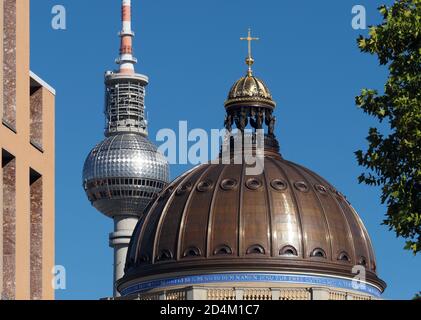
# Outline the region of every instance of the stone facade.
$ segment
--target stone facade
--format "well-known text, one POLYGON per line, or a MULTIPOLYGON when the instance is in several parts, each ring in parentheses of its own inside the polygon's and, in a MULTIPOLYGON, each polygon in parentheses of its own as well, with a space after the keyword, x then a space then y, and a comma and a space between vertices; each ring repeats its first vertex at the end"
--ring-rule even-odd
POLYGON ((8 163, 3 163, 3 181, 2 185, 3 191, 3 240, 3 288, 2 299, 10 300, 15 299, 16 293, 16 223, 16 205, 15 201, 16 183, 16 159, 7 159, 6 157, 2 157, 3 161, 8 163))
POLYGON ((30 235, 31 239, 30 248, 30 296, 31 300, 37 300, 42 299, 42 239, 43 241, 42 232, 42 182, 42 177, 38 177, 38 179, 31 184, 30 189, 31 206, 30 211, 30 235))
POLYGON ((30 140, 33 145, 42 150, 42 126, 43 112, 42 108, 43 102, 43 92, 40 88, 36 88, 31 94, 30 99, 30 140))
POLYGON ((3 0, 3 12, 4 16, 3 23, 3 79, 3 122, 12 129, 16 130, 16 0, 3 0))

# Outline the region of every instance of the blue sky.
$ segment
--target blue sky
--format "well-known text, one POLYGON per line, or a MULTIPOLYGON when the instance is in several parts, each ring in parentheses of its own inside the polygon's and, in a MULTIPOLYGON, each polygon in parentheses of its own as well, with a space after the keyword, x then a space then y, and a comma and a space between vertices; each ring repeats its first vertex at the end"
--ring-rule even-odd
MULTIPOLYGON (((351 29, 352 7, 361 3, 367 8, 367 24, 377 24, 380 18, 376 7, 385 1, 361 0, 286 1, 216 0, 134 0, 135 55, 140 60, 136 70, 150 77, 147 100, 151 140, 160 128, 178 128, 178 120, 188 120, 189 128, 222 128, 224 115, 223 103, 230 87, 245 71, 246 44, 239 41, 250 26, 261 41, 254 45, 255 74, 265 80, 278 104, 276 114, 278 121, 276 133, 281 145, 281 152, 285 158, 308 167, 323 176, 345 194, 359 213, 371 236, 376 252, 380 277, 389 283, 384 298, 408 299, 421 289, 421 258, 403 250, 404 241, 380 225, 386 208, 379 203, 379 189, 357 184, 357 176, 362 172, 355 162, 354 151, 365 146, 368 127, 377 124, 355 107, 354 98, 364 86, 381 89, 386 77, 386 70, 379 67, 375 58, 359 52, 355 40, 362 31, 351 29)), ((97 299, 112 294, 112 252, 108 245, 108 234, 112 228, 112 222, 92 208, 86 198, 81 185, 81 173, 85 157, 94 145, 103 139, 103 73, 113 68, 119 45, 117 33, 120 29, 120 0, 73 1, 69 0, 33 0, 31 6, 31 69, 57 90, 56 107, 56 263, 65 266, 67 271, 67 290, 57 291, 57 299, 97 299), (67 11, 67 31, 58 31, 51 28, 52 6, 64 5, 67 11)), ((175 178, 190 166, 172 165, 170 177, 175 178)))

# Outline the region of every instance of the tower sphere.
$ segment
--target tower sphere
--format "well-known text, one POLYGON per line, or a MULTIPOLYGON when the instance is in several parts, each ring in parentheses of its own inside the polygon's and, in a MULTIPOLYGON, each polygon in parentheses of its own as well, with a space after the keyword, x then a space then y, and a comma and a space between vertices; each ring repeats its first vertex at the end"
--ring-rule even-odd
POLYGON ((165 185, 169 179, 169 173, 168 164, 164 156, 158 152, 156 147, 144 136, 131 133, 125 133, 108 137, 96 146, 89 154, 84 164, 83 175, 84 187, 89 199, 97 210, 110 217, 121 215, 141 216, 148 204, 165 185))

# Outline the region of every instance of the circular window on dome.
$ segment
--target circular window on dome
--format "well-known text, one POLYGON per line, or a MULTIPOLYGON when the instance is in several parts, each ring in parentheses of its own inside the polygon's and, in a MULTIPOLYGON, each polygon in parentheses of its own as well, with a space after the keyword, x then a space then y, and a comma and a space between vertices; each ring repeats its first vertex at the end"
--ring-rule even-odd
POLYGON ((327 188, 325 186, 318 184, 317 185, 316 183, 315 188, 320 194, 326 195, 327 193, 327 188))
POLYGON ((191 182, 188 182, 178 188, 176 192, 176 195, 181 195, 185 194, 185 193, 190 191, 192 189, 192 185, 191 182))
POLYGON ((197 190, 200 192, 205 192, 210 191, 213 187, 213 182, 211 180, 207 179, 201 182, 197 185, 197 190))
POLYGON ((262 187, 262 183, 259 179, 255 178, 251 178, 247 180, 246 183, 247 188, 249 188, 251 190, 257 190, 262 187))
POLYGON ((222 181, 221 184, 220 183, 222 189, 227 191, 236 189, 236 188, 238 184, 237 180, 233 179, 226 179, 222 181))
POLYGON ((307 185, 304 181, 297 181, 299 182, 295 182, 294 185, 296 189, 302 192, 308 192, 309 189, 307 185))
POLYGON ((286 182, 287 181, 285 181, 281 179, 276 179, 271 182, 271 184, 272 188, 278 191, 284 191, 286 190, 288 186, 286 182))

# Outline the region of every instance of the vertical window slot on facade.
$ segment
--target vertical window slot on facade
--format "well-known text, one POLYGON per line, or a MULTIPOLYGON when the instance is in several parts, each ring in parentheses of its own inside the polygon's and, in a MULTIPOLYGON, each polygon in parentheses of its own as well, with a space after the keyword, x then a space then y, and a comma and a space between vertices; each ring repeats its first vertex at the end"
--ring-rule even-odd
POLYGON ((42 150, 42 138, 43 116, 43 92, 42 87, 37 84, 33 79, 31 79, 30 96, 30 141, 32 145, 41 150, 42 150))
POLYGON ((11 300, 15 299, 16 283, 16 161, 15 157, 6 151, 2 149, 2 216, 2 258, 2 274, 3 278, 2 285, 2 297, 0 298, 11 300))
POLYGON ((43 212, 43 184, 42 177, 39 173, 32 169, 30 169, 30 296, 31 300, 38 300, 42 299, 42 262, 43 232, 42 228, 43 212))

